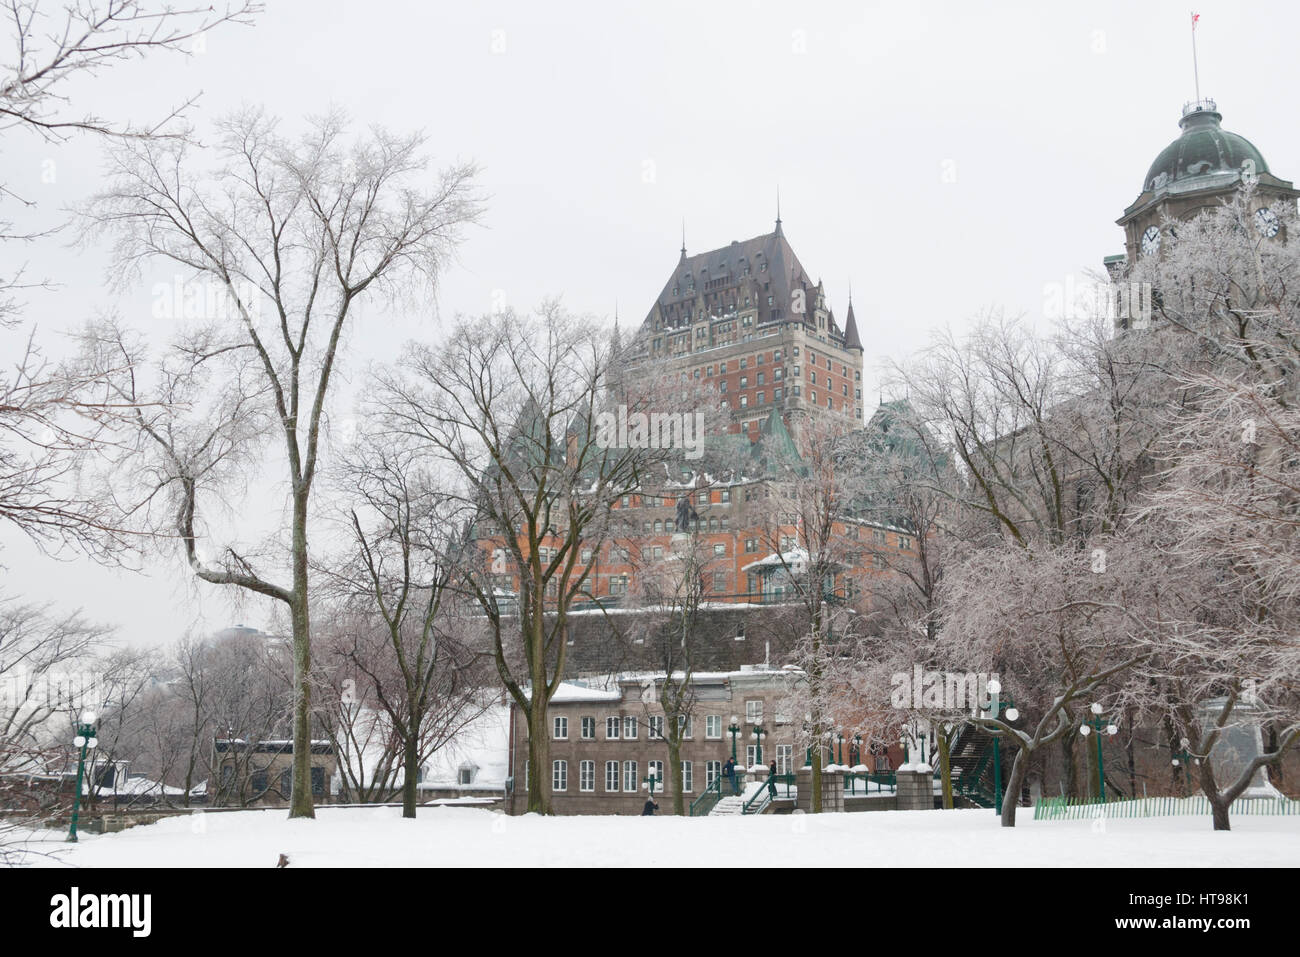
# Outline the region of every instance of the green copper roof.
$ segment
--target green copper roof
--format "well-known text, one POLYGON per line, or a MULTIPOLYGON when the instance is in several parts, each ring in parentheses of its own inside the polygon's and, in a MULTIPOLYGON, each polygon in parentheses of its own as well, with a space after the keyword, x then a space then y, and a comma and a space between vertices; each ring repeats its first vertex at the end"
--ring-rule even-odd
POLYGON ((1252 173, 1259 174, 1268 172, 1268 166, 1259 150, 1242 136, 1223 130, 1220 125, 1221 118, 1212 101, 1202 101, 1186 108, 1179 124, 1184 132, 1160 153, 1149 169, 1143 187, 1144 191, 1164 188, 1174 183, 1214 174, 1232 171, 1240 173, 1248 162, 1253 164, 1252 173))

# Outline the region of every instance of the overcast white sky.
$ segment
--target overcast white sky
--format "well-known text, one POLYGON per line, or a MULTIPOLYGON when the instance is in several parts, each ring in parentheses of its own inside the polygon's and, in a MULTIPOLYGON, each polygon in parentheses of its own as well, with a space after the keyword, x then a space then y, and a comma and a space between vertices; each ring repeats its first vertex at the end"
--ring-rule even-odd
MULTIPOLYGON (((917 350, 936 326, 959 326, 989 306, 1041 318, 1048 284, 1078 280, 1123 246, 1116 218, 1138 193, 1148 165, 1177 134, 1180 106, 1194 97, 1186 3, 777 3, 755 2, 554 3, 272 2, 255 26, 214 31, 200 54, 127 64, 71 91, 76 105, 117 118, 156 119, 191 92, 202 91, 197 125, 243 103, 260 103, 290 123, 335 103, 363 122, 427 131, 435 159, 472 158, 482 164, 489 211, 444 276, 440 300, 419 317, 375 317, 350 367, 390 356, 412 335, 437 337, 441 316, 488 311, 500 297, 520 308, 557 294, 574 310, 639 323, 676 262, 684 217, 688 251, 697 252, 771 230, 779 185, 785 232, 806 268, 823 279, 840 319, 851 280, 872 396, 878 362, 917 350)), ((1201 95, 1216 97, 1227 128, 1251 139, 1282 178, 1300 178, 1300 132, 1283 95, 1300 87, 1292 3, 1198 4, 1201 95)), ((193 624, 208 630, 239 620, 264 627, 269 609, 257 604, 236 612, 208 585, 196 590, 178 562, 155 563, 147 576, 106 571, 78 559, 50 560, 7 530, 0 530, 5 591, 81 605, 95 618, 118 623, 130 642, 162 643, 193 624)), ((116 299, 104 290, 105 258, 50 243, 21 250, 0 246, 5 270, 20 256, 62 288, 32 299, 26 313, 46 338, 106 307, 149 325, 149 285, 116 299)), ((97 189, 99 144, 84 140, 56 149, 11 130, 0 154, 0 181, 51 217, 97 189)))

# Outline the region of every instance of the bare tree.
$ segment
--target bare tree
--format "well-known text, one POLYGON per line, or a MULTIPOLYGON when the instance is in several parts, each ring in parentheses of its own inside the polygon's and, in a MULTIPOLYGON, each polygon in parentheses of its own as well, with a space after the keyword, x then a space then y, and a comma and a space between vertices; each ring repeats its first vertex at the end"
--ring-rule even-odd
POLYGON ((861 593, 863 550, 856 523, 850 520, 865 491, 861 460, 853 447, 858 437, 851 421, 809 416, 797 420, 793 438, 781 424, 761 440, 766 479, 761 496, 750 496, 750 520, 760 531, 760 542, 770 553, 754 572, 769 577, 768 594, 779 589, 788 599, 801 605, 803 614, 794 663, 804 671, 805 680, 797 684, 788 708, 808 716, 804 744, 811 748, 811 811, 818 814, 822 808, 822 742, 834 729, 830 720, 839 689, 826 680, 834 661, 845 654, 859 617, 855 605, 861 593))
MULTIPOLYGON (((278 131, 276 119, 249 110, 222 122, 216 169, 205 167, 206 152, 182 141, 127 141, 114 153, 109 187, 88 210, 91 223, 115 237, 115 264, 127 282, 149 261, 161 260, 214 285, 223 297, 221 314, 183 336, 162 365, 156 407, 130 417, 138 460, 148 464, 154 489, 171 501, 172 528, 196 577, 210 583, 231 586, 281 602, 289 613, 294 651, 294 783, 290 817, 312 816, 309 744, 310 605, 308 536, 311 494, 317 473, 326 407, 344 333, 361 302, 394 298, 414 288, 431 289, 464 224, 473 221, 480 208, 471 191, 472 165, 449 167, 429 186, 421 136, 394 136, 379 129, 350 142, 344 119, 336 113, 312 122, 309 135, 294 143, 278 131), (272 434, 278 438, 289 491, 288 543, 266 561, 230 544, 208 559, 200 549, 205 502, 230 490, 225 467, 272 434), (221 362, 231 371, 222 379, 211 379, 197 430, 176 430, 200 395, 192 384, 221 362)), ((116 377, 121 398, 140 405, 149 379, 141 369, 116 377)), ((138 367, 142 357, 119 332, 96 333, 138 367)))
POLYGON ((387 432, 425 448, 459 473, 464 501, 476 517, 479 554, 462 562, 462 583, 487 617, 499 679, 525 716, 528 729, 528 811, 549 814, 549 739, 546 709, 565 673, 567 616, 576 601, 592 598, 590 575, 601 549, 610 539, 614 502, 637 490, 649 464, 667 454, 659 449, 626 448, 610 443, 598 417, 607 407, 611 358, 606 336, 588 323, 573 320, 551 303, 536 321, 508 312, 457 326, 441 350, 412 345, 400 373, 385 377, 380 401, 387 432))
MULTIPOLYGON (((415 818, 419 769, 429 755, 469 722, 480 715, 488 703, 481 691, 479 661, 486 648, 474 649, 468 640, 474 633, 456 607, 465 604, 459 590, 461 562, 473 543, 467 538, 473 527, 462 500, 438 491, 435 477, 422 466, 418 448, 382 440, 363 440, 344 454, 339 483, 352 490, 356 502, 348 517, 352 539, 351 553, 330 565, 331 589, 351 640, 335 650, 364 680, 360 687, 376 702, 399 750, 404 818, 415 818)), ((339 718, 345 734, 353 734, 363 695, 339 696, 346 710, 339 718)))

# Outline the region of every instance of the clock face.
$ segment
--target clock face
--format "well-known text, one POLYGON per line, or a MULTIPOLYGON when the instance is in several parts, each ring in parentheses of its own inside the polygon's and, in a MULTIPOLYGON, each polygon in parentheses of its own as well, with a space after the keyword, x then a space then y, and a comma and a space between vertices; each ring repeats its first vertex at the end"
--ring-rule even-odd
POLYGON ((1141 238, 1141 247, 1143 254, 1148 256, 1153 255, 1158 252, 1160 246, 1161 234, 1159 227, 1153 225, 1147 228, 1141 238))
POLYGON ((1277 234, 1280 228, 1280 221, 1277 215, 1270 208, 1259 208, 1255 214, 1255 225, 1258 231, 1266 237, 1271 238, 1277 234))

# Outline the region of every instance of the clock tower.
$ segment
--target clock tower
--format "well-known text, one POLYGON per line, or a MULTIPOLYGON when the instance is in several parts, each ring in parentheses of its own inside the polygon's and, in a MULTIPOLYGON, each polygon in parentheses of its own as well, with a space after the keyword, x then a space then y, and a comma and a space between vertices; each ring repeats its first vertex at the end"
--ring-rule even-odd
POLYGON ((1184 105, 1179 125, 1183 133, 1160 153, 1148 170, 1139 195, 1116 222, 1125 231, 1125 255, 1106 257, 1105 264, 1114 277, 1126 263, 1136 263, 1141 258, 1158 254, 1175 222, 1190 219, 1203 210, 1213 209, 1244 185, 1255 184, 1255 227, 1269 237, 1277 236, 1282 226, 1277 216, 1269 207, 1281 200, 1293 203, 1300 194, 1290 182, 1273 175, 1260 151, 1246 138, 1223 129, 1215 101, 1203 98, 1184 105))

